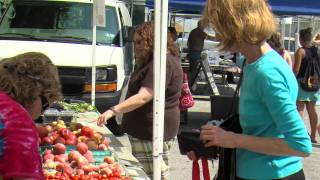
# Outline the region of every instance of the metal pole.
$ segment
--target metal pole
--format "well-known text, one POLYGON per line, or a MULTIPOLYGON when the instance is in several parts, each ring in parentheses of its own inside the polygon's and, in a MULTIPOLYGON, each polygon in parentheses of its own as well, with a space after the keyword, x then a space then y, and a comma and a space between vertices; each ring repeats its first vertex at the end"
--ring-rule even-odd
POLYGON ((155 34, 154 57, 154 66, 153 64, 154 72, 154 94, 153 105, 154 109, 153 116, 153 180, 161 180, 161 169, 163 149, 163 141, 164 119, 165 92, 166 70, 166 62, 167 40, 167 36, 168 0, 159 0, 155 2, 155 34))
POLYGON ((288 46, 288 50, 290 53, 291 49, 290 51, 291 47, 291 43, 292 33, 292 23, 290 23, 289 28, 289 33, 288 46))
POLYGON ((299 44, 299 38, 300 24, 300 18, 301 17, 297 16, 297 30, 295 34, 295 52, 299 47, 300 42, 299 44))
MULTIPOLYGON (((91 96, 91 105, 94 106, 95 106, 95 93, 96 87, 95 89, 96 81, 96 27, 97 27, 95 23, 93 25, 92 43, 92 81, 91 85, 92 83, 91 96)), ((95 16, 92 17, 95 18, 95 16)))

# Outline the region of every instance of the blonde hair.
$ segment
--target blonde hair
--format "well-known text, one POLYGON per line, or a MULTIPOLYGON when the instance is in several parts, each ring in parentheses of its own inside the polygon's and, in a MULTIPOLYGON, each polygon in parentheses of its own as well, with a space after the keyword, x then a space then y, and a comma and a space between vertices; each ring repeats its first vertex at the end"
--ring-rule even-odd
POLYGON ((275 20, 272 13, 270 11, 269 7, 264 0, 208 0, 204 12, 203 18, 204 22, 207 26, 211 26, 216 32, 217 38, 221 39, 220 45, 223 50, 227 50, 235 45, 239 47, 245 43, 254 45, 262 42, 269 38, 276 29, 275 20))
POLYGON ((29 106, 35 101, 37 97, 41 96, 45 97, 48 101, 50 103, 61 99, 61 89, 57 69, 52 63, 50 59, 45 55, 41 53, 34 52, 30 52, 22 54, 9 58, 3 59, 0 63, 0 90, 4 92, 10 96, 14 99, 19 103, 25 107, 29 106))

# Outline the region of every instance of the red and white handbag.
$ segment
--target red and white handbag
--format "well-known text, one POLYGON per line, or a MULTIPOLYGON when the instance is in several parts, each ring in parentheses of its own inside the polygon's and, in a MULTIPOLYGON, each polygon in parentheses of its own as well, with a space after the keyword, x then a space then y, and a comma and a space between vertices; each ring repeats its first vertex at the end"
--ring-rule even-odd
POLYGON ((183 78, 183 83, 181 93, 181 95, 179 99, 180 102, 179 105, 180 110, 185 110, 192 107, 194 104, 194 100, 192 96, 191 92, 189 88, 188 81, 188 77, 186 73, 184 73, 183 78))

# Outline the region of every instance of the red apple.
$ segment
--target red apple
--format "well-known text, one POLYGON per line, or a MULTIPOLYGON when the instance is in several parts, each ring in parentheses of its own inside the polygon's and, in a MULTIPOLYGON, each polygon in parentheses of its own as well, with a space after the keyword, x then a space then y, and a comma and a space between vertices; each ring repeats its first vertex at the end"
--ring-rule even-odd
POLYGON ((63 137, 59 137, 54 140, 54 144, 59 144, 57 143, 66 144, 66 142, 64 138, 63 137))
POLYGON ((114 159, 108 156, 107 155, 104 159, 104 163, 105 162, 109 164, 113 164, 114 163, 114 159))
POLYGON ((45 145, 52 145, 53 143, 53 142, 52 138, 48 137, 44 137, 42 140, 42 144, 45 145))
POLYGON ((77 144, 77 140, 75 139, 67 139, 65 143, 67 145, 76 145, 77 144))
POLYGON ((76 150, 80 152, 80 154, 84 155, 86 152, 87 154, 88 148, 87 144, 81 142, 76 145, 76 150))
POLYGON ((60 133, 65 139, 68 139, 72 132, 68 129, 65 128, 61 130, 60 133))
POLYGON ((94 134, 94 130, 91 128, 87 126, 83 126, 81 130, 81 135, 91 138, 92 138, 94 134))
POLYGON ((58 143, 54 145, 54 153, 55 155, 64 154, 66 150, 66 146, 65 145, 61 143, 58 143))
POLYGON ((75 139, 76 141, 77 137, 72 131, 67 138, 68 139, 75 139))
POLYGON ((68 158, 69 162, 73 161, 77 161, 81 155, 78 151, 72 151, 68 154, 68 158))

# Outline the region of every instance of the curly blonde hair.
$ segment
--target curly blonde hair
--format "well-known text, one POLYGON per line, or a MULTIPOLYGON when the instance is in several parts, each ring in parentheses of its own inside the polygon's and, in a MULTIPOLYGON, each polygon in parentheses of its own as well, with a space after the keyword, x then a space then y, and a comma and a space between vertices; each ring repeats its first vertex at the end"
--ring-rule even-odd
MULTIPOLYGON (((140 40, 141 41, 144 41, 145 46, 144 47, 144 51, 141 52, 135 52, 135 54, 139 53, 139 57, 143 57, 142 58, 135 60, 138 62, 136 62, 139 67, 141 67, 151 60, 153 59, 154 43, 154 23, 152 22, 146 22, 142 24, 137 26, 134 32, 133 38, 134 44, 138 44, 140 40)), ((178 48, 174 42, 170 34, 171 33, 168 33, 167 38, 167 52, 174 56, 179 56, 179 53, 178 48)))
POLYGON ((22 54, 9 58, 4 58, 0 63, 0 90, 4 92, 10 96, 23 106, 26 107, 30 106, 36 99, 37 97, 41 96, 45 97, 48 101, 50 103, 61 99, 61 86, 59 80, 57 68, 53 64, 49 58, 45 55, 41 53, 35 52, 30 52, 22 54))
POLYGON ((227 50, 234 46, 240 47, 244 44, 250 44, 254 45, 262 42, 269 38, 276 29, 275 20, 271 11, 265 0, 208 0, 204 12, 203 16, 204 22, 206 26, 211 26, 216 32, 217 39, 221 39, 220 47, 221 45, 223 50, 227 50))

